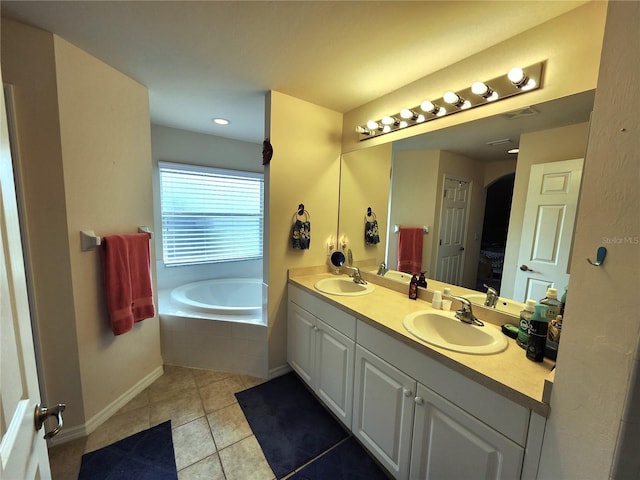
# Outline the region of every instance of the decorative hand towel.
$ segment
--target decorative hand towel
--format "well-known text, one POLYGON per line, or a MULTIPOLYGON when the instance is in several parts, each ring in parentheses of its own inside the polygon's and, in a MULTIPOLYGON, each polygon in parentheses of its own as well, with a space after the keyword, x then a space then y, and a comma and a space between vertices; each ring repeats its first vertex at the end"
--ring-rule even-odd
POLYGON ((403 272, 416 273, 421 271, 422 259, 422 251, 424 228, 406 228, 400 227, 399 231, 398 248, 398 263, 397 270, 403 272))
POLYGON ((105 291, 111 326, 114 335, 121 335, 131 330, 134 323, 155 316, 150 267, 149 234, 143 233, 127 235, 114 235, 103 237, 102 246, 102 259, 104 274, 105 291))
POLYGON ((378 226, 376 216, 374 212, 369 208, 365 217, 365 245, 375 245, 380 242, 378 226))
POLYGON ((293 249, 309 249, 310 245, 310 218, 309 214, 301 204, 302 208, 294 213, 294 222, 292 228, 291 240, 293 249))

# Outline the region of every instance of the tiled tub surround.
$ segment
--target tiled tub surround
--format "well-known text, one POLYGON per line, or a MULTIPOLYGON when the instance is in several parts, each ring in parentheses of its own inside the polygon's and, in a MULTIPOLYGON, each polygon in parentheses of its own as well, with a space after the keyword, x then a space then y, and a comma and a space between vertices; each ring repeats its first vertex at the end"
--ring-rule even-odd
MULTIPOLYGON (((297 372, 308 362, 313 373, 307 381, 321 399, 329 393, 326 404, 396 478, 437 478, 446 475, 470 476, 486 469, 486 478, 536 478, 545 420, 549 410, 548 403, 552 362, 535 363, 525 359, 525 352, 509 338, 506 351, 491 355, 474 355, 459 353, 432 346, 414 337, 404 329, 402 322, 405 315, 420 310, 431 310, 429 291, 420 291, 421 298, 416 301, 407 299, 406 286, 371 275, 366 279, 377 284, 373 293, 361 296, 342 296, 326 295, 313 288, 318 279, 330 277, 331 273, 300 270, 289 273, 289 362, 297 372), (297 343, 305 344, 309 322, 315 335, 315 364, 304 358, 304 348, 296 348, 297 343), (454 461, 459 444, 473 449, 454 461)), ((478 307, 475 314, 486 323, 485 328, 498 328, 503 323, 516 321, 515 317, 478 307)))

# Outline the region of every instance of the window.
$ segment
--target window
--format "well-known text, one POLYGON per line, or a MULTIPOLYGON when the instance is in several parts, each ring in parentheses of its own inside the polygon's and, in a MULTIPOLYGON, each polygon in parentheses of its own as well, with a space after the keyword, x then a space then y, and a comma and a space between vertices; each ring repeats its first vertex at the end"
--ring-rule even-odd
POLYGON ((188 265, 262 258, 263 204, 264 183, 262 174, 161 162, 159 166, 163 246, 163 259, 166 266, 188 265))

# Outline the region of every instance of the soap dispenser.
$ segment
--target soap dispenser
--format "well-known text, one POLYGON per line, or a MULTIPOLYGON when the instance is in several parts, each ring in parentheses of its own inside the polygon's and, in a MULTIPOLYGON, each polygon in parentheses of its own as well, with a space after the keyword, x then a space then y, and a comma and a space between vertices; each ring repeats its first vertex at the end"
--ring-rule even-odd
POLYGON ((409 293, 408 295, 409 299, 416 300, 418 295, 418 276, 415 274, 413 274, 409 285, 409 293))
POLYGON ((420 272, 420 275, 418 281, 418 286, 420 287, 427 288, 427 283, 425 275, 426 272, 420 272))

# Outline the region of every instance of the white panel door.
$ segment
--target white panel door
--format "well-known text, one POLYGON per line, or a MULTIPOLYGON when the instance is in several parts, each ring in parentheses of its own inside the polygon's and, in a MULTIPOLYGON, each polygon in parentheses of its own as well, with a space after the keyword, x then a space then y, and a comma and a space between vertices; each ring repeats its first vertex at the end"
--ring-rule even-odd
POLYGON ((1 95, 0 130, 0 247, 2 255, 0 266, 0 336, 1 340, 0 361, 0 478, 26 480, 51 478, 47 449, 42 430, 37 433, 34 427, 34 411, 40 400, 28 302, 15 188, 7 125, 5 98, 1 95))
POLYGON ((519 478, 524 454, 524 449, 455 405, 419 383, 415 400, 416 404, 410 475, 411 480, 458 480, 463 479, 486 480, 510 480, 519 478))
POLYGON ((287 358, 290 365, 307 384, 313 388, 315 361, 315 353, 316 329, 317 318, 294 303, 288 301, 287 340, 287 358))
POLYGON ((360 346, 356 344, 356 366, 352 432, 396 479, 407 479, 409 475, 409 459, 411 447, 411 438, 414 408, 414 400, 416 381, 391 365, 360 346))
POLYGON ((514 289, 512 298, 523 302, 528 298, 536 300, 544 298, 547 286, 550 285, 561 290, 569 283, 569 262, 582 173, 583 159, 571 160, 532 165, 524 214, 521 240, 514 289))
POLYGON ((353 398, 353 381, 355 342, 318 319, 316 335, 316 369, 315 390, 317 395, 325 404, 347 427, 351 427, 353 398))
POLYGON ((462 272, 465 254, 465 238, 468 204, 470 196, 470 182, 446 177, 444 183, 443 198, 439 231, 439 242, 437 260, 436 280, 455 285, 460 285, 462 280, 462 272))

